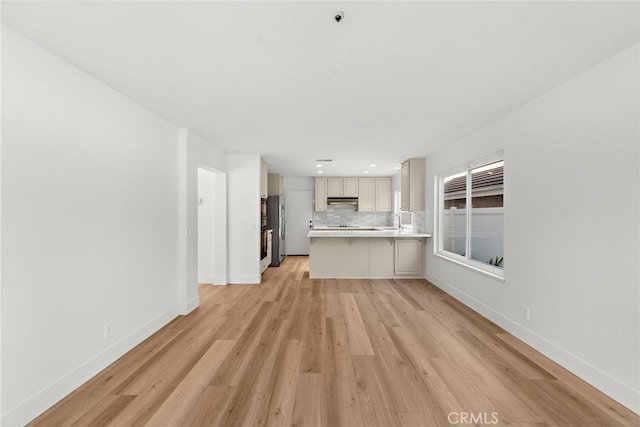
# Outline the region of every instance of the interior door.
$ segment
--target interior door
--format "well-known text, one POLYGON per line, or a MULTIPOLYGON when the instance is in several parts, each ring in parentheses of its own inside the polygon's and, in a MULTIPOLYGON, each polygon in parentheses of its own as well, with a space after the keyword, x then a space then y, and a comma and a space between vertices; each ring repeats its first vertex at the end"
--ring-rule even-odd
POLYGON ((309 190, 292 190, 287 191, 286 210, 286 247, 287 255, 309 255, 309 239, 307 235, 312 224, 313 214, 313 192, 309 190))

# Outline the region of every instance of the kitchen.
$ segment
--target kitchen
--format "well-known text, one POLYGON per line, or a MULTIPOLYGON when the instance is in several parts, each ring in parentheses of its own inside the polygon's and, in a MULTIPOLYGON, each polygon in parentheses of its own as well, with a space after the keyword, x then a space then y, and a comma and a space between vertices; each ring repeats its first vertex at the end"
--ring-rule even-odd
MULTIPOLYGON (((261 240, 261 272, 265 271, 268 266, 277 267, 284 258, 286 246, 307 248, 288 254, 309 255, 309 278, 423 278, 423 257, 425 242, 432 235, 425 232, 424 209, 424 158, 412 158, 393 168, 394 175, 384 176, 363 176, 359 177, 321 176, 313 178, 284 178, 275 174, 268 174, 265 182, 265 162, 262 173, 263 181, 262 196, 267 191, 267 198, 262 198, 263 214, 261 240), (281 199, 285 198, 286 184, 290 180, 303 184, 304 192, 314 194, 305 212, 300 215, 299 209, 286 209, 281 199), (283 230, 289 225, 298 232, 287 233, 283 230)), ((325 174, 329 162, 317 161, 318 176, 325 174)), ((370 164, 368 168, 373 169, 377 166, 370 164)))

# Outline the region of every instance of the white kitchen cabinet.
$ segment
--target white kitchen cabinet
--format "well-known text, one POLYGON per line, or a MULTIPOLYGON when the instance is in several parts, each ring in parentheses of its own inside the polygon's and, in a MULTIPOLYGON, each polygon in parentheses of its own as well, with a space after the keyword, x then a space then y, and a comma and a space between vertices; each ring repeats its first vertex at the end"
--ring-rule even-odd
POLYGON ((358 197, 358 178, 351 177, 342 178, 342 197, 358 197))
POLYGON ((370 212, 374 211, 375 207, 375 178, 359 178, 358 181, 359 188, 358 191, 358 211, 363 212, 370 212))
POLYGON ((261 163, 261 179, 260 181, 261 187, 260 197, 265 200, 268 196, 268 168, 267 163, 262 160, 261 163))
POLYGON ((401 166, 401 194, 400 209, 403 211, 409 211, 409 203, 410 199, 409 195, 410 185, 410 168, 409 161, 404 161, 401 166))
POLYGON ((358 210, 361 212, 374 212, 372 211, 388 212, 392 212, 392 185, 390 177, 378 177, 376 178, 359 178, 358 181, 359 186, 358 195, 358 210))
POLYGON ((315 235, 310 237, 309 256, 309 277, 313 279, 326 278, 398 278, 402 279, 411 278, 423 278, 423 265, 422 261, 424 238, 420 237, 396 237, 392 236, 384 237, 344 237, 333 235, 329 237, 315 235))
POLYGON ((392 212, 392 183, 390 177, 379 177, 375 179, 375 211, 384 212, 392 212))
POLYGON ((425 209, 425 162, 424 158, 411 158, 402 163, 401 168, 401 211, 419 211, 425 209))
POLYGON ((327 197, 358 197, 358 178, 350 177, 343 178, 341 177, 327 177, 327 197))
POLYGON ((396 276, 422 276, 422 239, 404 238, 402 239, 395 239, 395 259, 394 272, 396 276))
POLYGON ((331 238, 323 239, 311 238, 309 250, 309 270, 314 272, 314 278, 369 278, 369 239, 355 238, 348 238, 331 238))
POLYGON ((323 212, 327 210, 327 186, 328 178, 316 178, 315 181, 315 204, 314 202, 316 212, 323 212))
POLYGON ((327 184, 326 189, 326 193, 327 197, 342 197, 342 178, 338 177, 330 177, 326 179, 327 184))
POLYGON ((389 278, 394 276, 394 238, 374 238, 369 239, 370 245, 370 265, 369 278, 389 278))
POLYGON ((283 177, 278 174, 268 174, 268 196, 283 196, 284 194, 283 181, 283 177))

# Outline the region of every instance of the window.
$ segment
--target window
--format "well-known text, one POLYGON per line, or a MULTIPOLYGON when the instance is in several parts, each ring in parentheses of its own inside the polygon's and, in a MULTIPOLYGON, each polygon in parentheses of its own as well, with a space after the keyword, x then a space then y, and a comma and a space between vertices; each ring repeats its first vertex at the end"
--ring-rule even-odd
POLYGON ((503 250, 504 184, 504 163, 501 152, 439 175, 439 184, 438 241, 436 247, 436 254, 499 278, 503 278, 504 256, 503 250))

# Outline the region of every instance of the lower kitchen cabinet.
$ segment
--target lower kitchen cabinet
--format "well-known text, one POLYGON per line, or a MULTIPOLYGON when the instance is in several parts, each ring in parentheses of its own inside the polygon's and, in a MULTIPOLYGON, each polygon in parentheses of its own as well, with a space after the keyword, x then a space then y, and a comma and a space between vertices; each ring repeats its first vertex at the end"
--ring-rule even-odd
POLYGON ((327 278, 422 278, 422 252, 423 238, 405 238, 383 237, 378 238, 338 237, 323 238, 319 237, 312 237, 310 241, 309 258, 309 273, 311 279, 327 278))
POLYGON ((394 272, 396 276, 413 276, 422 275, 422 239, 395 239, 395 259, 394 272))
POLYGON ((310 240, 309 257, 310 278, 312 273, 314 278, 364 278, 369 277, 369 239, 353 238, 348 237, 344 238, 313 238, 310 240))
POLYGON ((376 238, 370 240, 369 250, 370 254, 370 269, 369 274, 370 278, 389 278, 394 276, 394 239, 390 238, 376 238))

